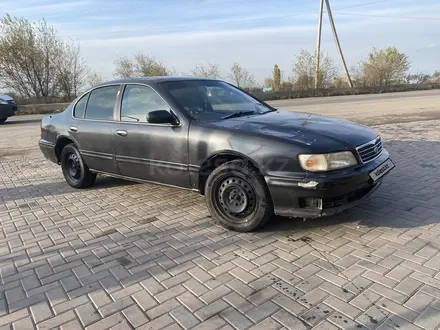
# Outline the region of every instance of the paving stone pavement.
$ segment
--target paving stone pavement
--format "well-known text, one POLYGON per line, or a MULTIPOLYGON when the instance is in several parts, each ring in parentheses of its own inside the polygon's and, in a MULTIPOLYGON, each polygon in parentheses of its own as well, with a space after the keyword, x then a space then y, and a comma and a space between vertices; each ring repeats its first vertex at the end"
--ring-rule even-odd
POLYGON ((95 186, 86 190, 74 190, 64 182, 60 168, 38 156, 14 156, 0 158, 0 330, 13 329, 181 329, 251 329, 255 330, 300 329, 380 329, 419 329, 434 330, 440 327, 440 127, 439 120, 377 126, 397 166, 374 195, 357 207, 337 216, 308 221, 276 218, 260 232, 240 234, 212 225, 202 198, 195 193, 152 185, 131 183, 106 177, 99 177, 95 186))

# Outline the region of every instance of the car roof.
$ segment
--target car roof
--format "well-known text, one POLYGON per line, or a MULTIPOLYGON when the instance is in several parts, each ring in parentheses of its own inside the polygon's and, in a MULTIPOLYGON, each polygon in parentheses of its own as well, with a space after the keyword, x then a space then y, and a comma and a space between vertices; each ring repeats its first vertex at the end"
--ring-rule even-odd
POLYGON ((194 77, 188 76, 190 77, 180 76, 153 76, 151 77, 128 78, 109 81, 99 84, 93 87, 108 85, 111 84, 118 84, 137 83, 152 84, 164 82, 179 81, 192 81, 196 80, 215 81, 221 81, 217 79, 208 78, 194 77))
POLYGON ((7 100, 7 101, 9 100, 13 100, 13 98, 9 96, 4 94, 0 94, 0 99, 7 100))

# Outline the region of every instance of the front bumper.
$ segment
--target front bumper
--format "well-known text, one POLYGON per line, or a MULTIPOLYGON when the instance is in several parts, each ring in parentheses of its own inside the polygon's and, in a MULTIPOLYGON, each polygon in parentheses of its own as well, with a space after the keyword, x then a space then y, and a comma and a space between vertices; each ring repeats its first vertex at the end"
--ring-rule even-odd
POLYGON ((375 182, 369 177, 369 173, 389 158, 389 153, 384 149, 381 156, 367 164, 357 166, 357 167, 329 173, 308 173, 305 179, 291 178, 286 178, 267 176, 265 178, 273 201, 275 214, 283 216, 292 217, 314 218, 322 216, 335 214, 343 211, 356 205, 363 199, 370 195, 381 185, 383 177, 375 182))
POLYGON ((0 104, 0 119, 11 117, 17 114, 18 112, 18 108, 16 104, 0 104))

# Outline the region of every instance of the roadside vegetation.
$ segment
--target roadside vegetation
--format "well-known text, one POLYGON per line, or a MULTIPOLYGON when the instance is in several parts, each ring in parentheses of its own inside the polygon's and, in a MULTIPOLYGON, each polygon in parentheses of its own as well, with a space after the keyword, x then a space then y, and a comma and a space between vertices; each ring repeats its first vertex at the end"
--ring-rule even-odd
MULTIPOLYGON (((273 67, 271 76, 265 78, 263 83, 258 82, 250 70, 238 62, 234 62, 224 77, 218 62, 197 63, 189 73, 178 72, 150 54, 138 53, 130 57, 121 57, 114 60, 113 78, 127 78, 156 76, 179 75, 224 79, 267 100, 314 96, 322 96, 370 93, 440 88, 440 72, 428 73, 409 73, 410 63, 408 56, 393 46, 382 49, 373 48, 370 54, 349 70, 355 88, 348 88, 345 78, 337 68, 335 61, 325 52, 321 52, 318 82, 315 86, 315 69, 316 55, 314 51, 303 49, 293 57, 291 69, 287 70, 287 76, 276 63, 273 67)), ((72 41, 62 39, 51 25, 44 21, 32 22, 24 18, 13 17, 7 14, 0 20, 0 89, 13 97, 21 104, 59 103, 68 102, 75 98, 84 88, 98 84, 105 80, 102 74, 89 67, 81 53, 79 45, 72 41)))

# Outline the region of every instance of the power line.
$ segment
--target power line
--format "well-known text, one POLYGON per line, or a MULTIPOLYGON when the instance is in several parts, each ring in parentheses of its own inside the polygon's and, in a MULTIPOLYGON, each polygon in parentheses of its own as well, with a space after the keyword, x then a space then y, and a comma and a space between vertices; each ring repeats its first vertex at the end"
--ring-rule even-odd
POLYGON ((365 3, 354 5, 342 8, 337 8, 334 10, 341 10, 353 8, 358 7, 365 6, 373 4, 381 3, 390 1, 394 1, 392 0, 380 0, 376 1, 365 3))
MULTIPOLYGON (((179 29, 189 27, 202 27, 207 25, 220 24, 240 23, 262 21, 267 20, 288 18, 302 16, 312 15, 316 15, 316 12, 302 12, 300 13, 285 15, 271 16, 252 18, 244 19, 220 20, 216 22, 198 23, 175 25, 171 25, 166 28, 161 27, 157 28, 150 28, 132 29, 138 32, 145 31, 154 32, 167 31, 175 29, 179 29)), ((366 6, 378 3, 392 1, 394 0, 378 0, 376 1, 372 1, 355 5, 338 8, 332 11, 341 10, 348 9, 358 7, 366 6)), ((97 34, 94 31, 89 33, 82 33, 81 36, 93 35, 97 34)), ((111 31, 107 32, 102 33, 104 34, 109 34, 120 33, 120 31, 111 31)), ((124 31, 127 32, 132 32, 130 31, 124 31)))
POLYGON ((440 20, 440 17, 423 17, 407 16, 403 16, 383 15, 363 14, 354 13, 350 13, 336 12, 335 14, 345 15, 354 16, 376 17, 379 18, 390 18, 409 19, 413 19, 432 20, 440 20))
MULTIPOLYGON (((303 13, 298 13, 294 14, 286 15, 271 16, 255 18, 245 19, 231 20, 217 22, 220 24, 227 23, 229 23, 250 22, 255 21, 272 19, 289 18, 293 17, 310 15, 314 15, 317 13, 315 12, 301 12, 303 13)), ((338 10, 342 10, 349 9, 357 7, 365 6, 384 2, 395 1, 393 0, 379 0, 375 1, 348 6, 343 7, 334 9, 333 11, 338 10)), ((199 24, 195 23, 197 24, 186 25, 189 26, 193 26, 204 25, 207 23, 199 24)), ((181 27, 183 26, 179 26, 177 27, 181 27)), ((326 12, 325 9, 324 12, 326 12)), ((215 21, 214 24, 216 23, 215 21)))
MULTIPOLYGON (((121 32, 134 32, 132 31, 140 32, 144 31, 153 32, 159 32, 172 31, 176 29, 180 29, 190 27, 204 27, 208 25, 228 24, 235 23, 249 22, 279 19, 303 16, 311 15, 315 15, 318 13, 316 12, 303 12, 287 15, 271 16, 243 19, 222 20, 210 22, 175 25, 171 25, 166 28, 162 27, 150 28, 133 28, 133 30, 123 31, 121 32)), ((338 14, 352 16, 356 16, 392 18, 411 19, 439 20, 440 18, 434 17, 414 17, 375 15, 351 13, 338 12, 341 10, 381 3, 387 2, 395 0, 375 0, 377 1, 372 1, 355 5, 347 6, 332 10, 334 15, 338 14)), ((100 34, 108 35, 114 34, 118 34, 122 31, 110 31, 108 32, 101 32, 100 34)), ((81 36, 96 35, 96 32, 92 32, 88 33, 84 33, 74 36, 81 36)))
MULTIPOLYGON (((180 29, 190 27, 205 27, 208 25, 212 25, 225 24, 247 22, 260 21, 278 19, 296 17, 300 16, 315 15, 317 12, 304 12, 300 13, 287 15, 272 16, 244 19, 230 20, 226 20, 210 21, 202 23, 182 24, 171 25, 166 28, 161 27, 155 28, 133 28, 133 30, 123 31, 121 32, 134 32, 132 31, 140 32, 144 31, 153 32, 157 32, 168 31, 176 29, 180 29)), ((81 36, 96 35, 96 32, 92 32, 88 33, 83 33, 79 35, 73 35, 76 36, 81 36)), ((101 34, 109 34, 120 33, 121 31, 116 30, 100 33, 101 34)))

